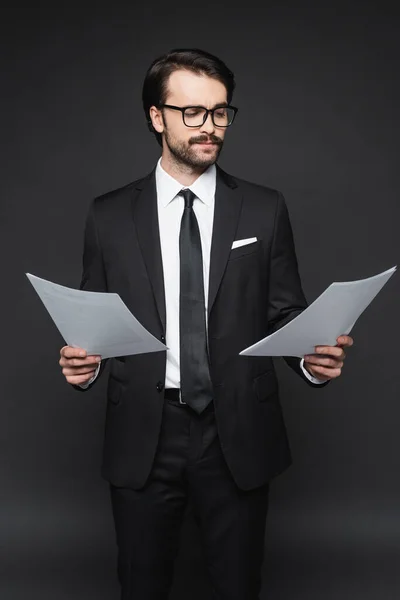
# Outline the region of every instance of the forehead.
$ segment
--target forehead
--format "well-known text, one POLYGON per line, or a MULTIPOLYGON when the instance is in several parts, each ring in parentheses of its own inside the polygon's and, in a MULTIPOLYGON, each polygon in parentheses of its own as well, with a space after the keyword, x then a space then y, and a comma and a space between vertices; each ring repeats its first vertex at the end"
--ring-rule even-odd
POLYGON ((185 70, 179 70, 172 73, 169 78, 167 90, 166 103, 182 105, 202 105, 206 107, 211 107, 219 103, 223 103, 227 101, 227 92, 224 84, 217 80, 206 75, 198 74, 185 70))

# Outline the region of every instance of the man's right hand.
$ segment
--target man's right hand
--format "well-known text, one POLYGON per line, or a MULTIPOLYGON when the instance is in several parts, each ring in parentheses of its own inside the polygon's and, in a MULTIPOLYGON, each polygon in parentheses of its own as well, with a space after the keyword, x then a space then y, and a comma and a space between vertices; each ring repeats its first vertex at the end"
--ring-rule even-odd
POLYGON ((62 368, 62 372, 69 384, 77 385, 86 384, 94 375, 98 366, 101 361, 101 356, 91 355, 87 356, 87 352, 81 348, 76 348, 68 346, 64 346, 60 351, 60 358, 59 363, 62 368))

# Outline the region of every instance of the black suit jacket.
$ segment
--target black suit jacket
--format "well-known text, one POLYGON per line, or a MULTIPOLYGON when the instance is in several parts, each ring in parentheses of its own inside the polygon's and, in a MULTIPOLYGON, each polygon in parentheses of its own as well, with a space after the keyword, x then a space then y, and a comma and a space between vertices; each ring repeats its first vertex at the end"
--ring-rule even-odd
MULTIPOLYGON (((281 327, 307 307, 300 280, 290 220, 283 196, 278 191, 232 177, 217 167, 217 179, 209 280, 208 321, 210 363, 216 417, 222 450, 235 482, 241 489, 249 489, 262 485, 290 465, 291 459, 278 393, 278 382, 271 357, 239 357, 240 351, 281 327), (257 237, 257 243, 231 249, 233 240, 257 237)), ((91 204, 86 222, 81 289, 117 293, 144 327, 165 342, 166 317, 162 263, 158 224, 155 173, 154 169, 147 177, 97 198, 91 204)), ((102 474, 111 484, 139 489, 144 485, 150 472, 157 445, 163 411, 166 352, 159 352, 111 359, 109 378, 102 474)), ((310 386, 317 387, 302 374, 299 357, 287 357, 286 361, 310 386)), ((101 374, 107 361, 102 361, 101 374)))

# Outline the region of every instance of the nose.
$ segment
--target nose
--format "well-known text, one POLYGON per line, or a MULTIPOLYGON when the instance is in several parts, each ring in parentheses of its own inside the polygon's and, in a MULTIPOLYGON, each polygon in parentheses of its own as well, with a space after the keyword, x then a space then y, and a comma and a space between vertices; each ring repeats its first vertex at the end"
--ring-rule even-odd
POLYGON ((200 131, 209 134, 214 133, 215 129, 212 119, 211 113, 208 113, 207 117, 204 124, 201 126, 200 131))

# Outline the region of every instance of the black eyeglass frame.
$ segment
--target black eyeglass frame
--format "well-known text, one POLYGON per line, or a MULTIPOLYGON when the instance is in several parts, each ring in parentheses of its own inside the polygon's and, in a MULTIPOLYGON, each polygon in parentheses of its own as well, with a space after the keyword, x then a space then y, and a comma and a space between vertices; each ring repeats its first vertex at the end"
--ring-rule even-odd
POLYGON ((160 104, 158 108, 168 108, 180 111, 182 115, 183 122, 186 127, 195 128, 202 127, 206 121, 210 112, 211 114, 212 121, 215 127, 224 128, 228 127, 233 124, 237 113, 239 109, 231 105, 221 105, 217 106, 212 109, 207 109, 206 107, 199 105, 192 105, 188 106, 180 107, 174 105, 166 104, 160 104), (185 113, 184 115, 186 109, 194 109, 192 108, 202 109, 205 111, 202 124, 196 125, 187 125, 185 121, 185 113), (214 118, 214 111, 222 108, 230 109, 234 111, 233 116, 231 122, 226 125, 220 125, 215 123, 214 118))

